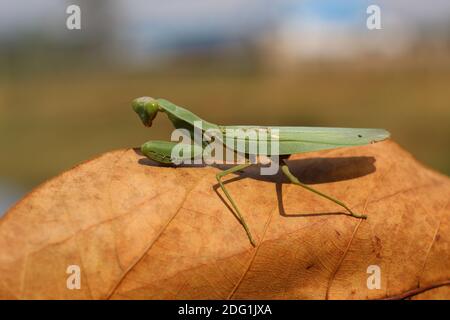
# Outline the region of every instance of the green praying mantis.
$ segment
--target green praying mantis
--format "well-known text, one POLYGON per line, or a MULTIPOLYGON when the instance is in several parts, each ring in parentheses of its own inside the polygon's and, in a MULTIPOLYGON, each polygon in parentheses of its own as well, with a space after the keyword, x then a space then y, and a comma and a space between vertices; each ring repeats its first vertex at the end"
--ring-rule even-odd
MULTIPOLYGON (((346 210, 351 217, 366 219, 366 215, 354 213, 346 204, 299 181, 289 170, 286 160, 291 154, 352 146, 359 146, 381 141, 386 139, 390 136, 389 132, 383 129, 348 128, 308 127, 258 126, 225 126, 207 122, 188 110, 163 99, 155 99, 148 97, 141 97, 134 100, 132 104, 133 109, 137 113, 144 125, 150 127, 158 112, 165 112, 176 129, 185 130, 192 134, 199 130, 203 133, 214 131, 221 134, 221 138, 217 138, 223 143, 224 148, 233 153, 237 153, 243 156, 244 161, 216 174, 216 178, 221 189, 231 204, 235 215, 244 229, 252 246, 256 244, 248 226, 238 207, 222 181, 225 176, 242 170, 256 163, 254 160, 256 152, 250 150, 249 145, 253 142, 265 142, 271 139, 276 139, 276 148, 263 148, 263 155, 258 148, 258 156, 269 156, 281 164, 281 172, 288 178, 290 182, 306 189, 337 204, 346 210), (265 132, 265 136, 247 136, 240 138, 241 148, 236 148, 236 139, 228 139, 231 131, 255 129, 265 132)), ((207 146, 204 142, 193 144, 191 149, 182 153, 174 153, 175 148, 180 144, 173 141, 148 141, 141 146, 142 153, 148 158, 162 164, 177 164, 194 159, 206 154, 207 146)))

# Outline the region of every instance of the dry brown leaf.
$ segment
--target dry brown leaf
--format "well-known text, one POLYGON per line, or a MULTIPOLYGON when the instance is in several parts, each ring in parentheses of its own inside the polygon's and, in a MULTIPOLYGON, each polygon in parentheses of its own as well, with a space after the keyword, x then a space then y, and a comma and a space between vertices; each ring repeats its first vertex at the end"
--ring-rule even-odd
POLYGON ((302 180, 346 202, 357 212, 368 214, 368 220, 361 220, 337 213, 342 212, 340 207, 288 182, 282 176, 260 177, 257 168, 247 170, 242 174, 230 177, 227 186, 240 207, 259 245, 255 249, 251 246, 243 229, 219 195, 215 175, 219 169, 211 167, 163 167, 149 161, 133 149, 114 151, 82 164, 42 185, 17 204, 0 221, 0 298, 103 299, 190 299, 194 298, 269 299, 303 299, 450 298, 450 182, 448 178, 424 167, 393 142, 388 141, 368 146, 338 149, 292 156, 289 163, 292 172, 302 180), (378 265, 381 269, 381 289, 369 290, 366 285, 368 265, 378 265), (81 290, 67 290, 68 265, 79 265, 81 269, 81 290), (298 216, 302 213, 336 213, 315 216, 298 216))

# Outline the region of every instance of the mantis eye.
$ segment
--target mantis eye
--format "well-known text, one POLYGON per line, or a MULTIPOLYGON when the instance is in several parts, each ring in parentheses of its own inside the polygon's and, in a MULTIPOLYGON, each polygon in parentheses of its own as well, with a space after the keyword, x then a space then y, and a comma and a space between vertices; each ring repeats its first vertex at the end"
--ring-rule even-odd
POLYGON ((155 118, 157 113, 159 110, 159 106, 157 100, 154 99, 150 97, 139 97, 141 98, 134 99, 132 103, 133 110, 137 113, 144 125, 150 127, 152 124, 153 119, 155 118))

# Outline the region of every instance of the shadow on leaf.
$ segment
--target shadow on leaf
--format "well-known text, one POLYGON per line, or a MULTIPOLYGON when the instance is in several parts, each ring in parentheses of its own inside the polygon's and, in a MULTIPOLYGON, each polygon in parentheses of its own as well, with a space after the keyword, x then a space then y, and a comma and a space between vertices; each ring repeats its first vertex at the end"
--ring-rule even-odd
MULTIPOLYGON (((319 157, 307 159, 288 160, 287 163, 292 173, 301 181, 307 184, 317 184, 335 182, 358 178, 372 173, 376 171, 374 157, 359 156, 361 157, 346 157, 324 158, 319 157)), ((232 183, 244 178, 250 178, 259 180, 268 181, 276 183, 276 189, 278 205, 280 214, 285 217, 298 217, 340 215, 349 215, 347 211, 337 212, 301 213, 287 214, 283 206, 282 187, 282 183, 289 183, 284 175, 280 172, 272 176, 262 176, 259 174, 260 166, 254 166, 237 173, 237 176, 223 182, 225 184, 232 183)), ((236 213, 222 196, 218 192, 219 185, 215 184, 214 190, 228 208, 237 217, 236 213)), ((216 166, 223 170, 233 166, 216 166)))

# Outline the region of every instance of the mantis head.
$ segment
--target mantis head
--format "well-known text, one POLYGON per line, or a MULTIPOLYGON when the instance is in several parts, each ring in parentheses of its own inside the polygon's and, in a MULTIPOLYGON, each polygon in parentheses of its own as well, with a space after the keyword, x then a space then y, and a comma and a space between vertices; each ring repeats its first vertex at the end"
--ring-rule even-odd
POLYGON ((157 100, 150 97, 141 97, 133 100, 132 104, 133 110, 137 113, 144 125, 150 127, 154 118, 160 109, 157 100))

